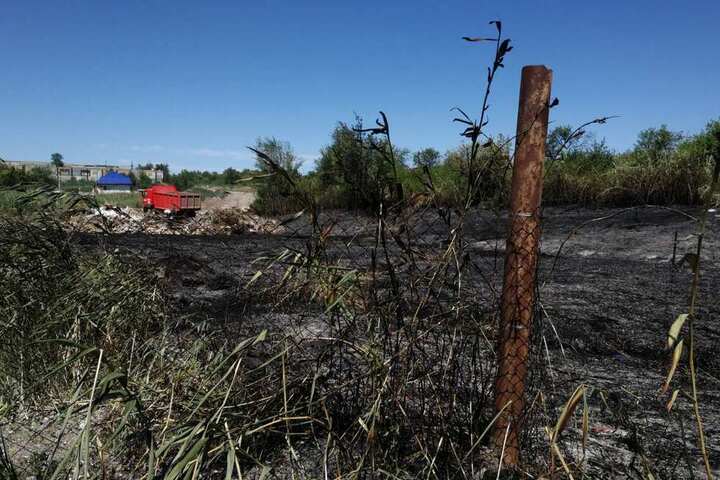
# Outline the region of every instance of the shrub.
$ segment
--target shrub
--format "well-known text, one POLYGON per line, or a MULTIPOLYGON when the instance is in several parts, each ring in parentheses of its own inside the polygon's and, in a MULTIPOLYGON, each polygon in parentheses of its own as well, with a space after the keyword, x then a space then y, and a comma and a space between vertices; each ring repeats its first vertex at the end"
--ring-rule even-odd
POLYGON ((61 187, 63 190, 87 192, 92 191, 95 186, 95 182, 89 181, 90 180, 72 178, 72 179, 61 183, 61 187))
POLYGON ((363 126, 363 120, 357 116, 352 124, 340 122, 333 131, 331 144, 322 149, 321 156, 316 165, 316 172, 320 188, 331 191, 332 203, 349 209, 375 211, 383 200, 389 199, 391 195, 398 195, 397 186, 408 152, 394 147, 385 139, 374 139, 363 126))
POLYGON ((26 189, 28 185, 35 185, 54 186, 57 182, 51 171, 47 168, 34 168, 27 170, 17 168, 6 164, 0 160, 0 187, 13 187, 22 189, 26 189))
POLYGON ((630 151, 620 154, 612 153, 602 141, 574 148, 547 162, 543 198, 545 204, 578 204, 592 206, 626 206, 642 204, 655 204, 664 205, 675 204, 696 205, 701 203, 710 179, 710 158, 714 155, 720 155, 715 134, 720 130, 720 122, 709 122, 703 131, 693 136, 685 137, 662 126, 658 129, 648 129, 641 132, 635 147, 630 151))
POLYGON ((256 158, 256 167, 266 179, 257 186, 256 198, 252 206, 259 213, 267 215, 278 215, 295 212, 299 210, 297 203, 293 199, 293 194, 297 189, 301 177, 299 171, 300 163, 297 159, 289 143, 273 138, 260 138, 256 141, 255 150, 268 156, 274 165, 270 164, 258 154, 256 158))

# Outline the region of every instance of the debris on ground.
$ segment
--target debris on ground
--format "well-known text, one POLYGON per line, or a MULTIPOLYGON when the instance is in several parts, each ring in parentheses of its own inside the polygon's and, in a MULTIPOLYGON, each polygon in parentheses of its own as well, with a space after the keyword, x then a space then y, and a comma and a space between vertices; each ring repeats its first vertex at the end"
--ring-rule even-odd
POLYGON ((245 209, 235 208, 219 210, 207 210, 198 212, 195 216, 168 216, 156 211, 144 212, 140 209, 125 207, 101 207, 85 214, 73 216, 68 222, 69 227, 77 231, 88 233, 132 233, 190 235, 213 235, 255 233, 274 234, 281 234, 285 230, 280 221, 261 217, 245 209))

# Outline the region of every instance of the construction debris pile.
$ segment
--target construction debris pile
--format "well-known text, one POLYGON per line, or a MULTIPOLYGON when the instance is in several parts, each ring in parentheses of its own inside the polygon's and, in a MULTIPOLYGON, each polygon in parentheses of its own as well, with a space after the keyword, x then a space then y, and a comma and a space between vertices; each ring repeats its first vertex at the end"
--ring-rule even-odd
POLYGON ((68 227, 74 230, 90 233, 140 233, 166 235, 213 235, 255 233, 276 234, 282 233, 284 228, 279 221, 261 217, 244 209, 231 209, 199 211, 196 216, 178 217, 168 216, 155 211, 144 212, 134 208, 102 207, 80 215, 76 215, 68 220, 68 227))

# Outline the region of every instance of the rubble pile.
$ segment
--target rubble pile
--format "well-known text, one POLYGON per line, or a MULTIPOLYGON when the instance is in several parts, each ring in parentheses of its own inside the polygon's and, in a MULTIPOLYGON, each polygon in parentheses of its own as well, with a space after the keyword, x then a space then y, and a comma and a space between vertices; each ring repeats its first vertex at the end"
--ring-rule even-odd
POLYGON ((131 208, 103 207, 72 217, 68 222, 70 229, 90 233, 140 233, 164 235, 215 235, 253 233, 278 234, 284 232, 284 227, 276 220, 264 218, 243 209, 232 209, 200 211, 194 216, 170 216, 154 211, 144 212, 140 209, 131 208))

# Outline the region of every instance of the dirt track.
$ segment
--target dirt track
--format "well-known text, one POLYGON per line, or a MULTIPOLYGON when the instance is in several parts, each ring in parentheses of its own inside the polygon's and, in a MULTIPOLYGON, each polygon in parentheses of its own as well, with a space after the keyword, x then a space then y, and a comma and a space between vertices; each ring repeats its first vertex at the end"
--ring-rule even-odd
POLYGON ((232 208, 239 209, 249 209, 256 197, 254 190, 250 189, 246 191, 231 191, 221 197, 217 197, 209 198, 203 201, 203 208, 212 210, 232 208))
MULTIPOLYGON (((588 470, 600 476, 627 471, 640 452, 659 460, 655 468, 662 478, 688 477, 686 458, 698 459, 692 422, 686 422, 684 434, 674 430, 664 406, 668 398, 659 394, 667 367, 668 353, 664 350, 668 328, 678 314, 686 311, 691 274, 688 264, 680 260, 693 249, 696 211, 644 208, 629 210, 546 209, 544 222, 540 291, 545 324, 552 323, 558 334, 546 334, 547 353, 541 356, 552 368, 544 381, 552 382, 559 396, 568 394, 581 382, 596 389, 590 400, 593 411, 588 470), (678 238, 676 265, 671 264, 675 232, 678 238)), ((250 278, 256 269, 249 262, 263 255, 273 256, 285 247, 304 248, 303 234, 295 237, 252 234, 221 236, 168 236, 133 234, 104 238, 114 247, 158 262, 174 280, 174 295, 179 305, 202 309, 207 318, 223 321, 240 315, 241 302, 234 296, 235 287, 250 278)), ((720 281, 720 218, 712 214, 703 254, 700 305, 696 332, 702 408, 712 463, 720 466, 720 300, 716 291, 720 281)), ((468 228, 473 241, 468 247, 480 257, 503 250, 504 226, 481 212, 468 228)), ((343 216, 336 230, 351 238, 372 221, 343 216)), ((690 418, 690 403, 684 399, 675 406, 673 414, 690 418)), ((93 244, 97 238, 91 235, 80 238, 83 244, 93 244)), ((679 375, 687 388, 685 373, 679 375)))

